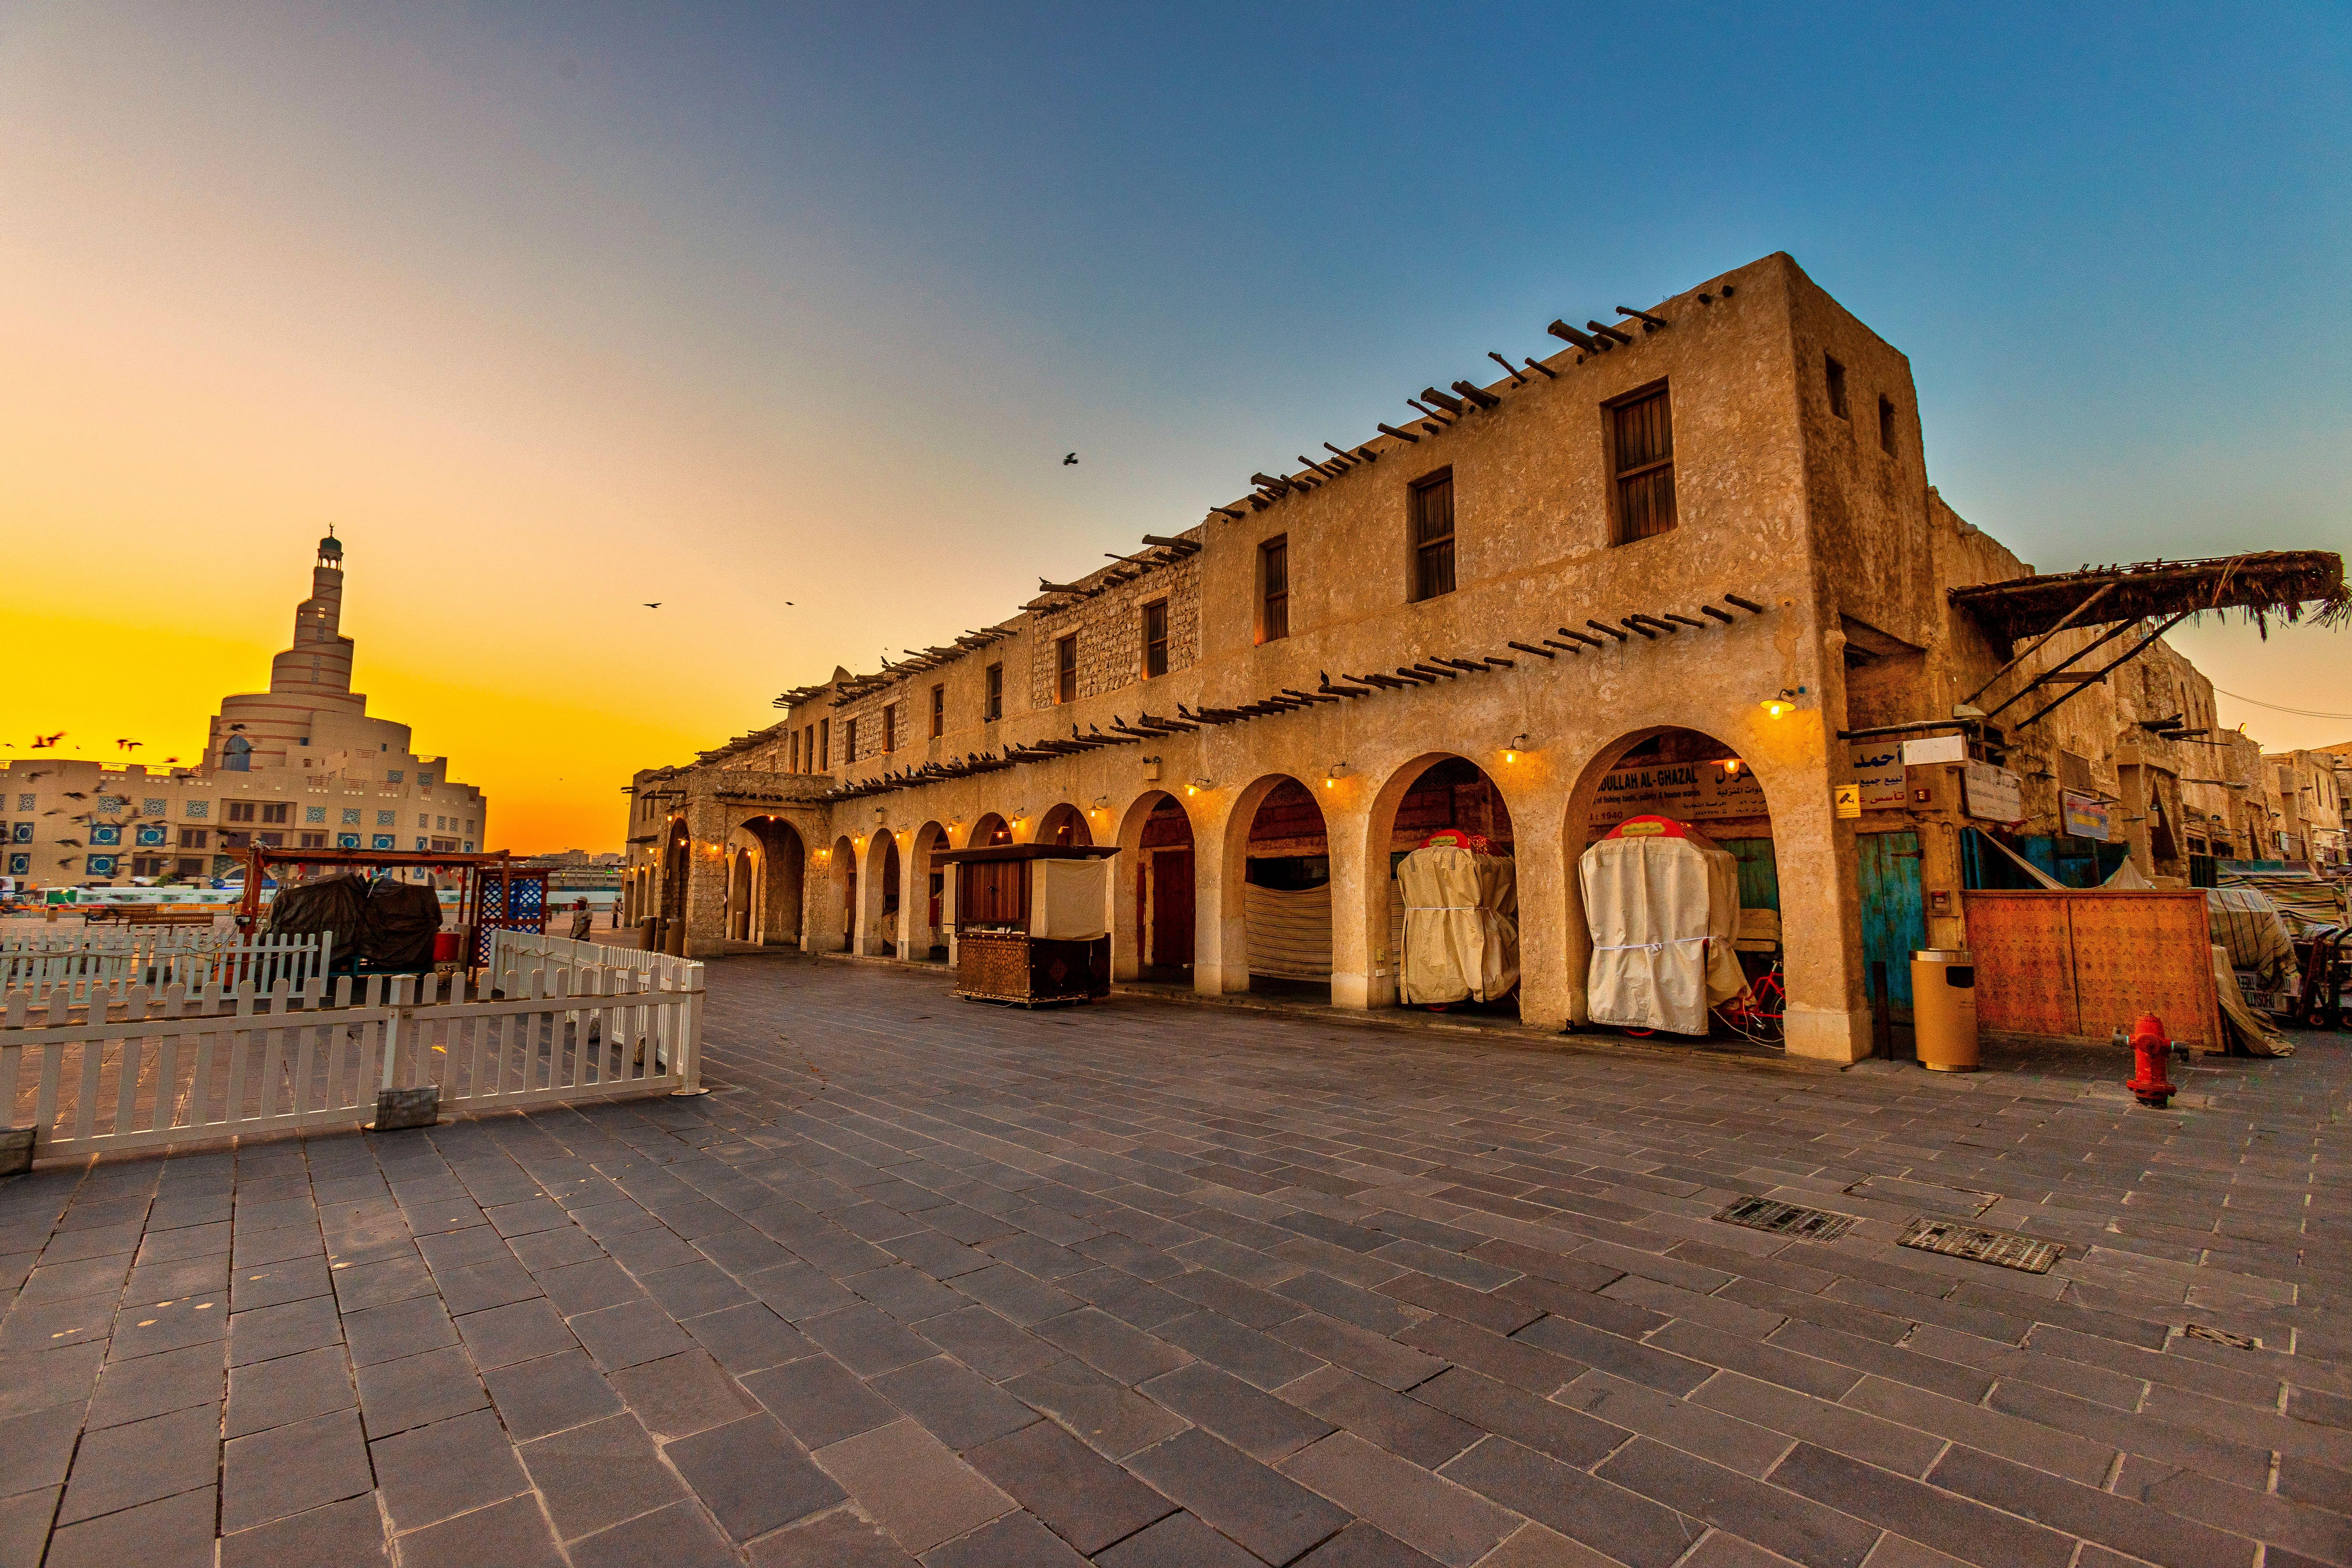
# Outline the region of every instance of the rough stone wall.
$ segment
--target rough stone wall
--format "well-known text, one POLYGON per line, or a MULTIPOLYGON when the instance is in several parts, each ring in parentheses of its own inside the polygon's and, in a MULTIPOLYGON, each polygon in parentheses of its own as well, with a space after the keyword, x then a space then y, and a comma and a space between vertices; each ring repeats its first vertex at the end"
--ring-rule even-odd
MULTIPOLYGON (((1143 607, 1161 598, 1168 603, 1169 673, 1172 675, 1199 662, 1201 634, 1200 573, 1197 557, 1144 573, 1139 578, 1057 612, 1043 612, 1034 617, 1030 640, 1029 701, 1034 709, 1056 705, 1057 646, 1062 638, 1076 636, 1077 696, 1081 700, 1124 690, 1143 681, 1143 607)), ((1143 705, 1150 706, 1150 692, 1137 693, 1143 705)))

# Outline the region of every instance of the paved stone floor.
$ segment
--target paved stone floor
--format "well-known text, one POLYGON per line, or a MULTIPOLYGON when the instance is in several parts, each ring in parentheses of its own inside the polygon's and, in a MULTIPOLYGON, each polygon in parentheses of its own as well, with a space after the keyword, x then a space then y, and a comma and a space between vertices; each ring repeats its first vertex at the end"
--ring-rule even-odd
POLYGON ((2096 1077, 2111 1061, 1942 1080, 1908 1068, 1806 1073, 1740 1060, 1395 1032, 1139 999, 1034 1016, 956 1003, 933 974, 762 955, 713 965, 707 1097, 112 1162, 0 1184, 0 1566, 96 1564, 877 1565, 1628 1565, 2046 1568, 2352 1563, 2352 1312, 2347 1312, 2349 1041, 2306 1035, 2294 1059, 2190 1069, 2182 1109, 2144 1111, 2096 1077), (1967 1217, 2066 1242, 2067 1258, 2042 1277, 1894 1246, 1918 1215, 1967 1217), (1743 1229, 1709 1217, 1741 1194, 1768 1194, 1860 1217, 1828 1244, 1743 1229))

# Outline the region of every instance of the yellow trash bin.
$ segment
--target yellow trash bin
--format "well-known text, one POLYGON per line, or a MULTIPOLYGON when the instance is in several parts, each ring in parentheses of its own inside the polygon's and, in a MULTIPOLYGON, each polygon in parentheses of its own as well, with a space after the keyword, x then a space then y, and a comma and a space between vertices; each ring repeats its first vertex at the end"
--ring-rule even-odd
POLYGON ((1973 1071, 1979 1063, 1971 953, 1965 950, 1915 950, 1911 964, 1916 1057, 1923 1067, 1936 1071, 1973 1071))

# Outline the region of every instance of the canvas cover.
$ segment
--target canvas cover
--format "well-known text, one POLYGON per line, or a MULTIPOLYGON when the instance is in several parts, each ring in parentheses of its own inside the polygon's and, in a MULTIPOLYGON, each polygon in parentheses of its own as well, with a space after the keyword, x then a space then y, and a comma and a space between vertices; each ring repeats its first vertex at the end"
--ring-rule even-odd
POLYGON ((2352 889, 2309 872, 2279 871, 2241 871, 2222 868, 2218 879, 2223 889, 2245 889, 2264 895, 2280 915, 2292 937, 2300 938, 2317 931, 2352 923, 2352 889))
POLYGON ((1517 984, 1519 976, 1515 865, 1509 858, 1481 854, 1454 844, 1430 844, 1405 856, 1396 870, 1403 904, 1402 946, 1399 957, 1400 1000, 1408 1005, 1447 1004, 1465 1000, 1491 1001, 1506 996, 1517 984))
POLYGON ((1032 883, 1029 934, 1034 938, 1062 941, 1092 941, 1107 935, 1111 857, 1094 858, 1040 858, 1029 862, 1032 883))
POLYGON ((1252 883, 1244 887, 1249 969, 1252 974, 1303 981, 1328 980, 1332 968, 1331 900, 1329 884, 1297 890, 1267 888, 1252 883))
POLYGON ((2294 1045, 2249 1005, 2240 986, 2230 952, 2218 943, 2211 948, 2214 978, 2225 1034, 2239 1052, 2256 1057, 2286 1057, 2294 1054, 2294 1045))
POLYGON ((433 968, 435 938, 441 926, 442 913, 436 891, 430 886, 383 879, 372 883, 357 931, 348 951, 373 967, 380 970, 422 972, 433 968))
POLYGON ((2211 940, 2215 946, 2227 952, 2232 969, 2252 973, 2261 990, 2274 993, 2294 989, 2300 980, 2287 923, 2270 896, 2252 887, 2234 886, 2205 889, 2211 940))
POLYGON ((274 936, 316 936, 331 933, 341 948, 348 949, 360 929, 368 895, 368 879, 355 875, 343 875, 282 888, 272 900, 264 934, 274 936))
POLYGON ((1747 986, 1734 950, 1740 915, 1737 858, 1680 823, 1662 817, 1635 817, 1588 848, 1580 860, 1579 876, 1594 950, 1588 978, 1588 1014, 1594 1022, 1702 1036, 1707 1032, 1709 1008, 1739 995, 1747 986))

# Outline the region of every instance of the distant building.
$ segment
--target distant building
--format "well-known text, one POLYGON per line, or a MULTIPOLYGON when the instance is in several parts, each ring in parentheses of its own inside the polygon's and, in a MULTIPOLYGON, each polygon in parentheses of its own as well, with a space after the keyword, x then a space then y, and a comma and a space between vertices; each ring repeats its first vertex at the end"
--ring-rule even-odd
POLYGON ((230 696, 214 718, 202 766, 163 769, 41 756, 11 760, 0 773, 0 820, 6 823, 6 874, 38 886, 152 878, 201 879, 232 872, 251 843, 290 847, 475 852, 486 839, 487 803, 478 788, 451 781, 446 758, 415 753, 408 726, 367 716, 365 697, 350 690, 354 644, 338 631, 342 586, 341 544, 331 536, 320 541, 310 595, 297 609, 292 647, 274 657, 268 692, 230 696))

